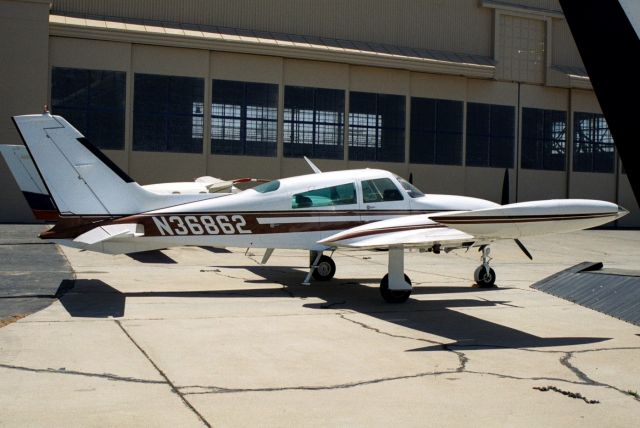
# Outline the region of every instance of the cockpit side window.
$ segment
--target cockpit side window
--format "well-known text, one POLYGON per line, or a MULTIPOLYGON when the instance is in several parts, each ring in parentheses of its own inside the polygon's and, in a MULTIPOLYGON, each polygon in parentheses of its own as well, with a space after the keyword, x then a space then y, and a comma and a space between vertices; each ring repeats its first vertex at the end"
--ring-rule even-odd
POLYGON ((397 201, 405 200, 402 194, 393 182, 393 181, 388 178, 379 178, 381 179, 365 180, 362 181, 363 199, 364 204, 365 203, 397 201))
POLYGON ((313 207, 317 207, 356 204, 356 195, 354 182, 341 185, 328 187, 320 189, 316 189, 292 195, 292 208, 296 209, 313 207))

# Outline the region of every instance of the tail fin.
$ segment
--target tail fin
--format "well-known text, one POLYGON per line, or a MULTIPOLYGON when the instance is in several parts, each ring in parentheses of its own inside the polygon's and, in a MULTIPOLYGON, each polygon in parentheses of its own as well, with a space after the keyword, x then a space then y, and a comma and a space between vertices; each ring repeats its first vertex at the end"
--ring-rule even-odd
POLYGON ((4 158, 20 190, 23 194, 36 219, 43 220, 55 220, 59 218, 59 213, 37 171, 33 162, 24 145, 8 145, 0 144, 0 152, 4 158))
POLYGON ((63 118, 46 113, 39 115, 14 116, 13 120, 20 133, 42 179, 62 216, 119 216, 138 213, 208 198, 208 195, 159 195, 145 190, 102 153, 88 142, 81 133, 72 126, 63 118))

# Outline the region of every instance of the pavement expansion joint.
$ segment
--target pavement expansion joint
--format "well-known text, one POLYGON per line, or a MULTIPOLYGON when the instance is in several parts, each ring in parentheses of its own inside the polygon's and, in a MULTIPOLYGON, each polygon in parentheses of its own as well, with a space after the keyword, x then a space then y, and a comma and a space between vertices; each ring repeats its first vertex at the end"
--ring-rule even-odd
POLYGON ((192 411, 204 425, 210 428, 212 426, 197 409, 188 401, 184 395, 173 383, 160 367, 158 366, 148 354, 134 339, 126 329, 121 321, 115 319, 114 321, 126 336, 143 355, 155 369, 165 381, 164 381, 171 389, 179 397, 186 407, 192 411))

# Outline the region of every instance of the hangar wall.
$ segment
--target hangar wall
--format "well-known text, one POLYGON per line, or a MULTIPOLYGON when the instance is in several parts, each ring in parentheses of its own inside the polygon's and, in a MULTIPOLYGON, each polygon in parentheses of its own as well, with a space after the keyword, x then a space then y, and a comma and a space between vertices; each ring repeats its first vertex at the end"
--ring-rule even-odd
MULTIPOLYGON (((63 0, 54 1, 50 19, 47 14, 46 2, 0 1, 3 21, 13 19, 9 13, 14 6, 39 11, 38 31, 11 47, 1 42, 2 47, 22 56, 23 48, 35 44, 40 73, 37 86, 14 66, 11 76, 14 90, 34 105, 20 106, 17 102, 4 116, 41 111, 42 99, 51 100, 52 73, 54 69, 109 70, 125 73, 123 150, 105 150, 106 154, 142 184, 189 180, 202 175, 225 177, 249 176, 271 178, 310 172, 302 159, 285 155, 283 142, 285 90, 289 87, 323 88, 344 91, 344 155, 335 159, 313 159, 319 167, 326 170, 365 167, 385 168, 406 177, 412 174, 415 183, 426 192, 462 194, 500 200, 504 167, 472 166, 468 154, 470 109, 483 105, 512 106, 514 114, 514 151, 509 169, 511 201, 572 197, 596 198, 618 202, 633 212, 619 223, 623 226, 640 226, 640 214, 625 175, 620 171, 619 160, 610 173, 573 171, 573 121, 575 112, 596 113, 601 112, 586 76, 569 75, 582 65, 556 1, 427 1, 402 1, 403 7, 388 8, 389 2, 331 2, 335 7, 318 11, 318 1, 278 1, 278 6, 264 10, 262 1, 212 2, 154 2, 153 9, 145 2, 86 2, 63 0), (202 148, 193 154, 134 149, 135 78, 140 75, 195 77, 203 82, 203 107, 202 148), (271 84, 277 86, 277 147, 272 157, 212 153, 212 130, 208 123, 212 114, 212 87, 215 81, 235 81, 271 84), (180 22, 359 40, 391 45, 410 46, 486 56, 490 65, 446 61, 359 52, 341 56, 328 46, 315 51, 259 45, 251 45, 172 35, 173 24, 180 22), (353 160, 350 156, 350 96, 355 93, 403 95, 404 99, 405 125, 403 158, 396 162, 353 160), (460 162, 452 164, 412 162, 411 115, 413 98, 456 101, 462 108, 460 162), (522 168, 523 114, 526 109, 566 112, 566 162, 561 170, 522 168), (516 56, 505 73, 505 54, 517 49, 519 43, 541 45, 537 54, 525 60, 516 56), (155 30, 141 24, 139 18, 152 19, 155 30), (275 11, 286 11, 286 16, 273 16, 275 11), (123 22, 123 17, 132 19, 132 26, 123 22), (508 20, 511 30, 500 28, 508 20), (454 71, 443 72, 442 63, 454 71)), ((3 165, 0 165, 0 181, 11 184, 0 195, 6 206, 0 213, 0 221, 25 221, 31 218, 3 165)), ((3 143, 19 143, 10 123, 3 130, 3 143)))

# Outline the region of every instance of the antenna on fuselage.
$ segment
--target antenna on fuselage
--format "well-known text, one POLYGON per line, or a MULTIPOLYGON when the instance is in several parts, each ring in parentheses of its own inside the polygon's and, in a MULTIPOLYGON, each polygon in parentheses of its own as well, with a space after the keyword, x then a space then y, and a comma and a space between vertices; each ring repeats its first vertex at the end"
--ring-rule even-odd
POLYGON ((310 159, 305 156, 304 157, 305 160, 314 172, 315 174, 319 174, 322 172, 310 159))

